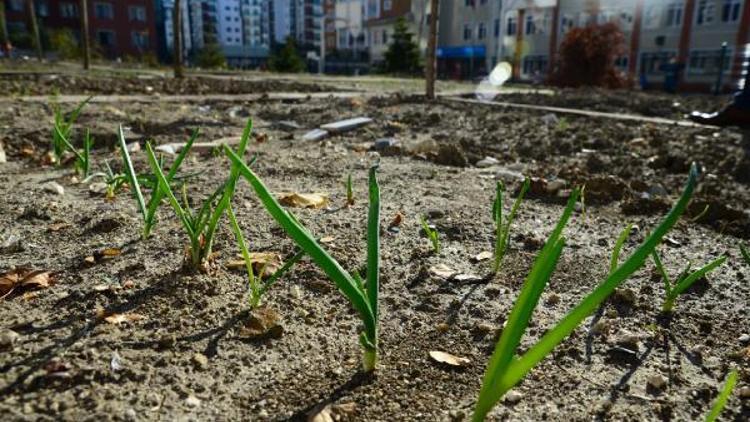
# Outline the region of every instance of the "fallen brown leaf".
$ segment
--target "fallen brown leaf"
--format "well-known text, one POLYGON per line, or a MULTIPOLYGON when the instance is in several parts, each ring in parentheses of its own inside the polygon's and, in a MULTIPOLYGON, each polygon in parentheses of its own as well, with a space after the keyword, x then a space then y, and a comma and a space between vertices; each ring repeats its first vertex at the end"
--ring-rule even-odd
POLYGON ((4 298, 14 291, 17 287, 32 288, 48 288, 53 282, 50 272, 42 270, 33 270, 25 268, 17 268, 0 275, 0 298, 4 298))
POLYGON ((322 409, 318 408, 315 409, 308 415, 307 422, 331 422, 338 421, 345 417, 350 418, 356 411, 356 403, 344 403, 340 404, 327 404, 322 409))
MULTIPOLYGON (((271 252, 249 252, 249 258, 255 275, 263 271, 263 277, 269 277, 279 269, 282 265, 282 260, 279 254, 271 252)), ((241 270, 245 269, 245 262, 242 256, 238 255, 235 259, 231 260, 226 263, 226 267, 230 269, 241 270)))
POLYGON ((456 356, 445 352, 439 351, 430 351, 429 354, 432 359, 437 362, 447 364, 451 366, 459 367, 468 365, 470 362, 470 360, 466 358, 456 356))
POLYGON ((278 194, 278 199, 281 205, 302 208, 313 208, 317 209, 326 207, 328 205, 329 201, 328 195, 317 193, 302 194, 294 192, 286 192, 278 194))
POLYGON ((389 227, 396 227, 401 225, 405 218, 404 214, 400 211, 396 213, 396 214, 392 220, 389 224, 389 227))
POLYGON ((122 253, 121 249, 117 248, 105 248, 101 253, 103 257, 112 257, 120 255, 122 253))

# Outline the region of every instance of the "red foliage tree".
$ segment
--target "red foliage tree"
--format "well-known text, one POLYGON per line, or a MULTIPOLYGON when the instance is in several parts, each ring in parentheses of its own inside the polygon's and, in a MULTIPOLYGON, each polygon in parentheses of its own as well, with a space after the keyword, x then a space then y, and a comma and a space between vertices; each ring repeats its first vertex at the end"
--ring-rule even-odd
POLYGON ((625 51, 625 38, 617 23, 607 23, 599 25, 589 25, 585 27, 574 28, 567 33, 561 44, 556 67, 552 82, 560 86, 570 87, 591 86, 598 86, 610 88, 621 88, 627 84, 627 79, 622 76, 615 66, 615 59, 625 51))

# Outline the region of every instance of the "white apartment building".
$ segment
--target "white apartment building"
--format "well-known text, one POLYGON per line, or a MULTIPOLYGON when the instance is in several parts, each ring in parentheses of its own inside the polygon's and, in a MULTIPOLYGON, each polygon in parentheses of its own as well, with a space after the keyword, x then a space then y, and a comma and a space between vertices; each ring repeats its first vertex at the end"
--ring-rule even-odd
POLYGON ((240 0, 217 0, 216 5, 217 29, 219 42, 223 47, 243 46, 243 26, 242 15, 240 7, 240 0))

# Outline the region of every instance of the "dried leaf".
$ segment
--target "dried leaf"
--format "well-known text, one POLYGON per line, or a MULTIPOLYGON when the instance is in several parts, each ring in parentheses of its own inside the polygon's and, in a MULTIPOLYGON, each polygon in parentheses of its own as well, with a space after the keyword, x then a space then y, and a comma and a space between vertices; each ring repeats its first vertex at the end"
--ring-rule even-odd
MULTIPOLYGON (((263 277, 269 277, 279 269, 282 265, 282 260, 279 254, 271 252, 250 252, 249 255, 251 265, 255 274, 259 274, 265 267, 263 277)), ((245 262, 241 255, 237 255, 237 259, 231 260, 226 263, 226 267, 230 269, 243 270, 245 269, 245 262)))
POLYGON ((319 242, 322 243, 328 244, 333 242, 335 241, 335 237, 331 236, 327 236, 320 239, 319 242))
POLYGON ((88 256, 84 258, 84 262, 87 264, 93 264, 97 261, 96 260, 94 256, 88 256))
POLYGON ((445 352, 439 351, 430 351, 429 356, 435 361, 439 363, 443 363, 452 366, 460 367, 468 365, 470 362, 470 360, 466 358, 456 356, 445 352))
POLYGON ((22 280, 20 284, 21 286, 35 288, 45 288, 51 286, 52 280, 49 271, 36 270, 38 271, 32 271, 25 276, 22 280))
POLYGON ((433 275, 438 277, 447 279, 454 275, 457 272, 444 264, 439 264, 429 268, 429 272, 433 275))
POLYGON ((328 205, 329 201, 328 195, 318 193, 302 194, 294 192, 290 193, 286 192, 278 194, 278 199, 281 205, 293 207, 306 208, 313 208, 317 209, 326 207, 328 205))
POLYGON ((70 227, 70 224, 63 222, 58 222, 50 224, 49 224, 46 229, 50 232, 56 232, 62 230, 62 229, 70 227))
POLYGON ((405 218, 404 214, 400 211, 396 213, 396 214, 392 220, 389 224, 389 227, 396 227, 401 225, 405 218))
POLYGON ((307 422, 332 422, 341 420, 345 418, 350 419, 356 411, 356 403, 329 404, 325 405, 322 409, 318 407, 308 414, 307 422))
POLYGON ((472 258, 476 262, 480 262, 486 260, 487 260, 493 257, 493 253, 489 251, 483 251, 472 258))
POLYGON ((124 314, 112 314, 103 318, 105 321, 111 324, 118 325, 124 322, 133 322, 141 320, 147 318, 141 314, 133 313, 128 313, 124 314))
POLYGON ((245 325, 239 329, 239 336, 250 339, 277 338, 283 334, 283 328, 280 322, 280 315, 273 309, 266 307, 260 307, 251 311, 249 319, 245 325))
POLYGON ((50 272, 42 270, 31 270, 27 268, 17 268, 0 275, 0 298, 4 298, 11 293, 18 287, 31 288, 48 288, 53 282, 50 272))
POLYGON ((112 257, 120 255, 122 253, 121 249, 117 248, 105 248, 100 254, 104 257, 112 257))

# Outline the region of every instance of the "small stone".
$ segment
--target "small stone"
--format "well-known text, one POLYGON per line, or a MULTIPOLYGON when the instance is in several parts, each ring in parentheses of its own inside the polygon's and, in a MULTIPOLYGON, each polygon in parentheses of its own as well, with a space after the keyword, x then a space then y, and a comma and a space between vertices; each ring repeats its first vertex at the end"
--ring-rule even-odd
POLYGON ((430 219, 439 219, 444 217, 445 215, 445 211, 438 209, 430 209, 424 214, 430 219))
POLYGON ((479 262, 487 260, 493 257, 494 255, 492 252, 488 251, 484 251, 471 258, 472 262, 479 262))
POLYGON ((90 193, 97 195, 102 195, 106 193, 107 189, 107 184, 103 182, 97 182, 90 184, 88 189, 90 193))
POLYGON ((59 183, 52 181, 49 182, 44 184, 43 183, 42 187, 45 191, 59 195, 64 195, 64 188, 59 183))
POLYGON ((561 190, 565 188, 566 184, 567 184, 565 180, 561 179, 556 179, 554 180, 548 181, 546 185, 546 189, 547 193, 552 194, 554 194, 561 190))
POLYGON ((132 143, 127 145, 127 148, 129 152, 134 153, 132 152, 137 152, 141 150, 140 144, 138 142, 134 142, 132 143))
POLYGON ((463 274, 457 274, 451 277, 452 281, 462 283, 474 283, 482 281, 483 279, 482 277, 474 274, 465 274, 461 273, 463 274))
POLYGON ((248 321, 240 330, 239 336, 250 339, 275 338, 279 338, 283 333, 283 328, 280 324, 280 315, 273 309, 266 307, 260 307, 253 310, 248 321))
POLYGON ((208 359, 204 354, 200 353, 195 353, 192 357, 192 361, 196 369, 203 370, 207 369, 209 364, 208 359))
POLYGON ((628 306, 632 306, 636 303, 636 298, 635 294, 632 289, 626 288, 620 288, 615 290, 613 297, 614 301, 628 306))
POLYGON ((6 163, 7 161, 7 159, 6 154, 4 150, 3 144, 0 140, 0 163, 6 163))
POLYGON ((194 408, 200 406, 201 402, 202 401, 195 396, 193 395, 189 395, 185 400, 185 404, 189 407, 194 408))
POLYGON ((391 137, 392 138, 383 138, 377 139, 373 145, 373 149, 377 151, 381 151, 386 150, 397 145, 398 141, 396 139, 391 137))
POLYGON ((744 386, 740 388, 739 394, 740 398, 745 399, 749 399, 750 397, 750 386, 744 386))
POLYGON ((19 334, 9 329, 5 329, 0 332, 0 349, 9 349, 13 348, 13 347, 20 336, 19 334))
POLYGON ((511 404, 515 404, 519 402, 524 397, 523 394, 514 390, 512 390, 507 393, 506 394, 504 399, 506 403, 511 404))
POLYGON ((499 164, 499 160, 498 160, 493 157, 486 157, 476 162, 476 167, 480 168, 484 168, 493 166, 499 164))
POLYGON ((132 408, 129 408, 125 410, 124 415, 124 419, 128 421, 137 421, 137 415, 136 411, 132 408))
POLYGON ((624 332, 615 339, 615 344, 625 349, 638 353, 640 348, 640 341, 638 336, 628 332, 624 332))
POLYGON ((745 345, 749 344, 750 342, 750 334, 745 333, 740 336, 739 339, 740 344, 745 345))
POLYGON ((552 293, 547 297, 546 302, 549 305, 555 305, 559 303, 560 301, 560 296, 556 293, 552 293))
POLYGON ((656 184, 658 185, 653 185, 649 187, 648 192, 650 196, 655 197, 663 197, 668 195, 668 193, 666 189, 661 185, 656 184))
POLYGON ((647 383, 647 388, 654 392, 660 392, 666 389, 667 384, 667 380, 661 375, 657 374, 658 375, 653 375, 648 378, 647 383))

